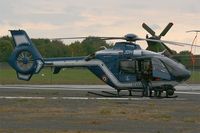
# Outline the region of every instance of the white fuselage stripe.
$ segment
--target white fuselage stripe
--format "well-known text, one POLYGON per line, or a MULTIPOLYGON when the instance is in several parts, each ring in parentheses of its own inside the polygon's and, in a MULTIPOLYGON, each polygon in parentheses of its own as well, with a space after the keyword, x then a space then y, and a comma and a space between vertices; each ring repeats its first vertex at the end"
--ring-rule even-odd
POLYGON ((79 60, 75 61, 77 60, 73 60, 69 61, 60 61, 44 62, 47 63, 51 63, 54 65, 52 66, 62 67, 66 67, 75 66, 73 67, 78 66, 76 67, 81 66, 86 66, 84 67, 91 66, 99 66, 106 75, 111 81, 114 85, 120 88, 125 87, 131 87, 133 86, 132 83, 123 83, 119 82, 117 78, 114 76, 112 72, 110 72, 110 71, 102 61, 98 60, 93 60, 89 61, 79 60))
MULTIPOLYGON (((51 64, 49 63, 53 64, 54 67, 76 67, 83 66, 81 67, 95 66, 99 66, 101 69, 111 81, 117 88, 128 88, 133 87, 131 88, 138 87, 142 87, 142 86, 141 82, 137 82, 136 80, 136 82, 128 83, 121 83, 113 74, 102 61, 98 60, 84 61, 86 60, 67 60, 63 61, 45 61, 46 64, 51 64)), ((163 84, 167 82, 169 84, 176 85, 177 83, 178 82, 170 81, 155 81, 157 82, 152 82, 152 86, 158 86, 163 84)))

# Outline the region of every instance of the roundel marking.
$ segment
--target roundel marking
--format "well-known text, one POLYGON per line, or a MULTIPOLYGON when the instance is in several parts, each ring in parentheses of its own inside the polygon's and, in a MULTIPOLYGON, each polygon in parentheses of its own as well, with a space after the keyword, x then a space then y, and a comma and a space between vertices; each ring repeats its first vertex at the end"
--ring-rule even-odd
POLYGON ((108 80, 106 76, 104 76, 106 75, 102 76, 102 80, 105 82, 107 82, 107 80, 108 80))

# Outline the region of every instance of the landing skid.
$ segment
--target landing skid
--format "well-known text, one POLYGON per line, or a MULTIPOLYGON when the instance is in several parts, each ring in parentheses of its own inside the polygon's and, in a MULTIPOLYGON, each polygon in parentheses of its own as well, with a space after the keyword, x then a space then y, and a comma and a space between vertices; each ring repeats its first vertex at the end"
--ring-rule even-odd
POLYGON ((87 92, 90 94, 98 96, 107 97, 118 97, 116 96, 110 95, 112 96, 104 95, 99 93, 93 92, 87 92))
POLYGON ((118 90, 117 93, 114 93, 106 91, 101 91, 101 93, 91 92, 87 92, 90 94, 104 97, 128 97, 131 95, 120 95, 118 90), (108 94, 109 95, 106 95, 104 94, 108 94), (101 94, 102 92, 103 94, 101 94))
POLYGON ((150 94, 153 94, 154 93, 153 97, 152 95, 148 96, 154 98, 159 98, 157 99, 162 98, 177 98, 178 96, 177 95, 173 95, 169 96, 170 95, 165 94, 165 96, 161 95, 163 94, 162 90, 161 92, 157 92, 155 91, 150 94))
POLYGON ((120 97, 120 95, 113 93, 105 91, 102 91, 102 93, 104 93, 112 95, 118 97, 120 97))
POLYGON ((174 96, 169 96, 164 98, 177 98, 179 96, 176 95, 174 96))
MULTIPOLYGON (((130 90, 129 93, 129 95, 120 95, 118 90, 117 93, 114 93, 106 91, 101 91, 101 93, 91 92, 90 91, 87 93, 94 95, 104 97, 134 97, 134 96, 138 97, 139 96, 137 95, 130 95, 130 90), (101 94, 102 93, 104 94, 101 94), (106 95, 107 94, 109 95, 106 95)), ((162 96, 162 93, 158 95, 148 96, 149 97, 153 99, 157 99, 168 98, 176 98, 179 96, 162 96)), ((139 97, 145 97, 142 92, 142 96, 141 94, 139 97)), ((131 91, 134 92, 132 89, 131 91)))

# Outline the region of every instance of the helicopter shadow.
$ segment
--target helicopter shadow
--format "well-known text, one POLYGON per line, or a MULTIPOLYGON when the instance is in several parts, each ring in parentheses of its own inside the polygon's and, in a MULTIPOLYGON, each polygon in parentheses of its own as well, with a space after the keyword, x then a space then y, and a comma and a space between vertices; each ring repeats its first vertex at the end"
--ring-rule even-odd
POLYGON ((88 94, 89 94, 97 96, 105 97, 109 97, 113 98, 111 97, 118 98, 129 98, 131 97, 136 98, 140 98, 144 96, 140 95, 142 94, 137 92, 138 93, 134 93, 134 95, 130 95, 124 92, 121 92, 119 96, 117 93, 116 93, 108 91, 94 92, 90 92, 89 90, 88 94))
MULTIPOLYGON (((95 92, 88 91, 88 95, 89 94, 102 97, 106 97, 110 98, 108 97, 113 98, 141 98, 146 97, 142 95, 142 92, 136 92, 132 95, 130 95, 124 92, 125 93, 121 93, 119 96, 117 93, 107 91, 95 92)), ((172 98, 177 98, 178 96, 167 97, 162 95, 160 96, 149 96, 148 98, 153 99, 157 99, 172 98)))

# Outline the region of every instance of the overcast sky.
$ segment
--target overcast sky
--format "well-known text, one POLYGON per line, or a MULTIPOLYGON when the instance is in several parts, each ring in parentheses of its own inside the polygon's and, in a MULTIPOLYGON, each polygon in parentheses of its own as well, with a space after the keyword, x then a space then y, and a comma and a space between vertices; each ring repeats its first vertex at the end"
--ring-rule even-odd
POLYGON ((151 26, 159 34, 164 27, 170 22, 174 22, 174 25, 167 35, 163 39, 186 42, 191 42, 194 34, 185 33, 186 30, 200 29, 200 9, 199 0, 136 0, 87 0, 35 0, 31 1, 25 0, 0 0, 0 36, 7 35, 9 34, 8 29, 24 29, 34 38, 43 38, 80 36, 87 36, 91 35, 96 36, 122 36, 127 33, 133 33, 137 34, 141 37, 145 37, 146 31, 140 26, 144 22, 151 26))

